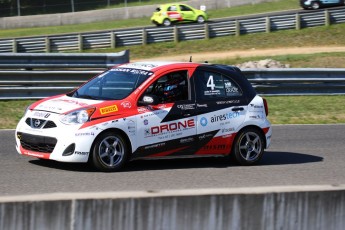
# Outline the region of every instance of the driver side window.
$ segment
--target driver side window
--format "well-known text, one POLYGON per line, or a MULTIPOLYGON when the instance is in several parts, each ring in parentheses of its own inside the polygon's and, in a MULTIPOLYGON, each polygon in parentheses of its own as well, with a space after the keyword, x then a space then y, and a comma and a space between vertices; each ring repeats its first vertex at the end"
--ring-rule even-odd
POLYGON ((182 100, 188 100, 188 78, 187 71, 175 71, 177 72, 172 72, 165 75, 160 78, 148 87, 144 94, 145 95, 153 95, 158 98, 159 104, 166 103, 170 103, 182 100))

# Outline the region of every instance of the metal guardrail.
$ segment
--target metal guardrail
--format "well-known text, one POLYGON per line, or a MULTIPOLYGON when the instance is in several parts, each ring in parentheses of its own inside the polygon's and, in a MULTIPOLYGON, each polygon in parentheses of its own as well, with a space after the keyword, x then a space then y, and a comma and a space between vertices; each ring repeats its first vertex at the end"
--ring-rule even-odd
POLYGON ((341 23, 345 23, 345 7, 315 11, 306 11, 293 13, 289 12, 277 14, 259 15, 246 17, 242 17, 213 21, 203 24, 195 24, 170 27, 149 27, 113 30, 79 33, 56 35, 16 38, 0 39, 0 52, 17 52, 21 53, 30 52, 49 52, 74 51, 80 51, 85 49, 100 48, 112 48, 126 46, 156 43, 159 42, 174 42, 199 39, 206 39, 224 36, 263 32, 267 32, 291 29, 296 29, 341 23))
MULTIPOLYGON (((259 94, 266 95, 322 95, 345 94, 345 69, 329 69, 325 68, 317 69, 292 69, 242 69, 244 74, 254 86, 259 94)), ((92 77, 103 71, 92 71, 0 71, 0 100, 23 99, 37 99, 59 94, 66 93, 77 87, 92 77)))
POLYGON ((47 68, 51 69, 60 68, 98 68, 102 69, 114 66, 115 65, 129 62, 129 49, 121 52, 116 53, 94 54, 82 54, 76 53, 72 54, 54 53, 41 53, 37 54, 29 53, 20 53, 0 54, 0 69, 28 69, 47 68))

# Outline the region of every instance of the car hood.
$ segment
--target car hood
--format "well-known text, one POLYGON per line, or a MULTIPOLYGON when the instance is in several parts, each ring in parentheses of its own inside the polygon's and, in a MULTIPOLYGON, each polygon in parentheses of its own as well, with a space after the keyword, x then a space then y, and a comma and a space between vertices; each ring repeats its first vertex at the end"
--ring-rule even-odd
POLYGON ((39 102, 30 107, 30 109, 44 111, 56 113, 61 114, 66 113, 73 110, 90 106, 101 103, 103 101, 85 99, 69 97, 65 95, 64 96, 56 97, 49 99, 49 98, 45 100, 39 102))

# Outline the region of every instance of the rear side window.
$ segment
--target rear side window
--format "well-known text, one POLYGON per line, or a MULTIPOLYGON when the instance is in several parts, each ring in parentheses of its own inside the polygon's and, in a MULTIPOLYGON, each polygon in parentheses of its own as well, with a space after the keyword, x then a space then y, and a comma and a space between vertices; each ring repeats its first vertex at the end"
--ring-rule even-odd
POLYGON ((202 71, 199 70, 195 72, 196 92, 197 98, 200 100, 210 100, 223 98, 234 97, 242 96, 242 91, 238 85, 238 84, 229 77, 219 73, 214 72, 202 71))
POLYGON ((171 5, 173 6, 168 7, 167 11, 177 11, 177 9, 176 5, 171 5))

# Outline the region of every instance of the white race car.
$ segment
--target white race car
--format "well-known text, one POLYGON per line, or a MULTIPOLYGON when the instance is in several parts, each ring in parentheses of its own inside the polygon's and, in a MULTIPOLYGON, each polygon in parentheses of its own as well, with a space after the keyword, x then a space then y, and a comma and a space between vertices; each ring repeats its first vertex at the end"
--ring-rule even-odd
POLYGON ((254 89, 238 68, 222 65, 187 63, 149 62, 138 62, 117 66, 95 77, 77 89, 65 95, 59 95, 41 100, 28 107, 15 132, 17 150, 20 154, 63 162, 90 162, 100 171, 116 171, 122 168, 128 160, 139 158, 148 158, 198 156, 232 156, 240 165, 251 165, 257 163, 264 153, 264 149, 269 147, 271 138, 271 123, 267 120, 268 110, 266 100, 256 94, 254 89))

